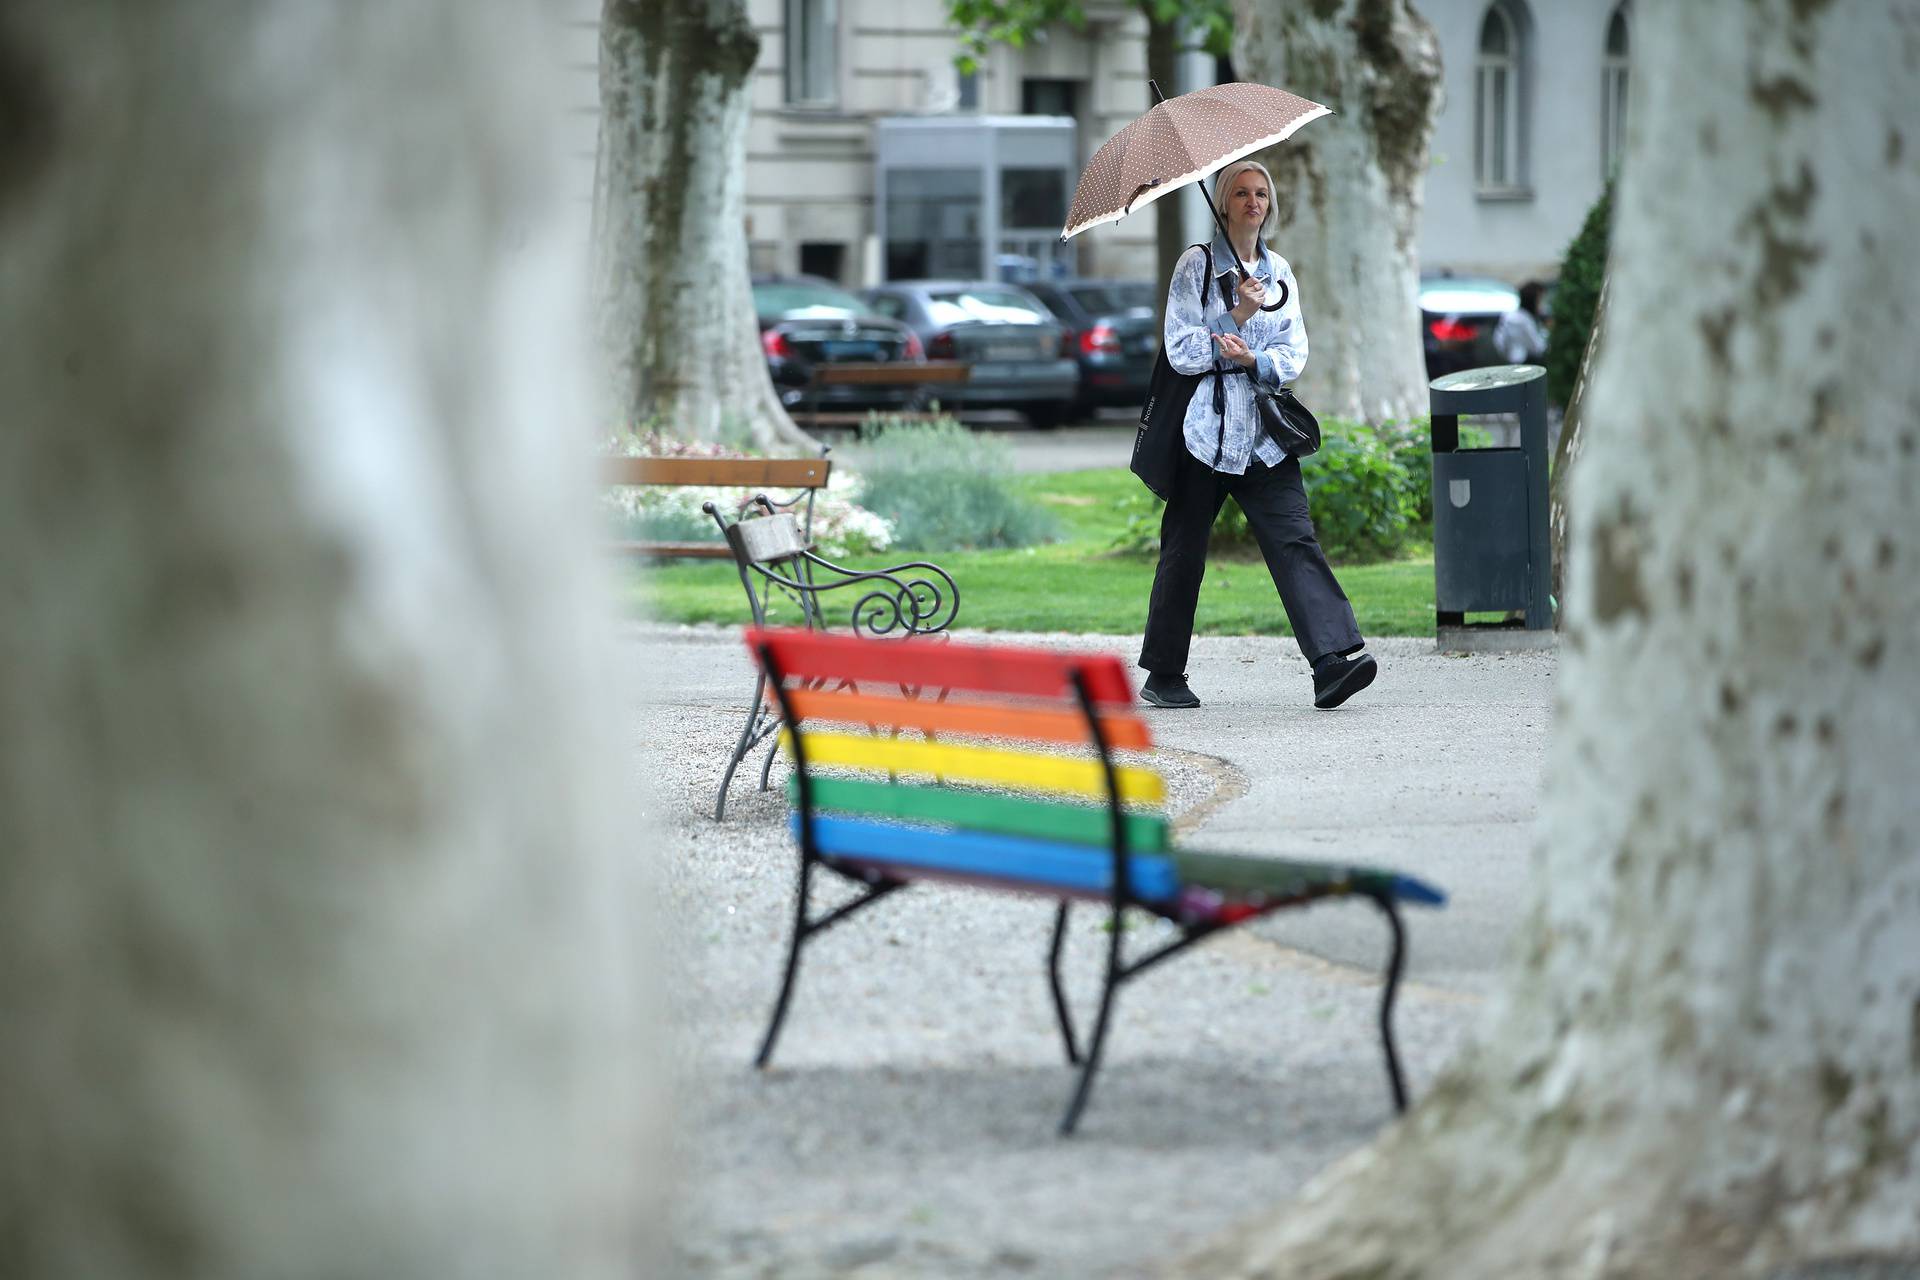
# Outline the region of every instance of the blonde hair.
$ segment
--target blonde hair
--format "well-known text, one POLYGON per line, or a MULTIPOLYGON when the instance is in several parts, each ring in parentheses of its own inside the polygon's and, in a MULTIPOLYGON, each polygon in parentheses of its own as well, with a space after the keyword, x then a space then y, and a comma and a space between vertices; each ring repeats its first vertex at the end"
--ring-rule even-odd
POLYGON ((1235 162, 1221 171, 1215 180, 1213 193, 1216 208, 1221 207, 1233 181, 1243 172, 1250 169, 1258 171, 1266 181, 1269 195, 1267 213, 1258 232, 1263 240, 1270 232, 1275 222, 1277 201, 1273 179, 1264 165, 1255 160, 1244 159, 1235 162))

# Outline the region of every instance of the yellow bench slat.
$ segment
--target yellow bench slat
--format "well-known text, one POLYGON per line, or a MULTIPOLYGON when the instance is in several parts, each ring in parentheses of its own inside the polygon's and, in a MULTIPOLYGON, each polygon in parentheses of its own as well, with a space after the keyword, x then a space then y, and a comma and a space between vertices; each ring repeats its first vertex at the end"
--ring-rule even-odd
MULTIPOLYGON (((935 775, 947 780, 958 780, 1105 799, 1105 775, 1097 761, 988 747, 856 736, 836 733, 805 732, 801 737, 810 767, 835 766, 935 775)), ((1160 804, 1166 798, 1163 778, 1152 769, 1121 765, 1114 769, 1122 801, 1160 804)), ((782 746, 792 755, 791 730, 781 730, 782 746)))

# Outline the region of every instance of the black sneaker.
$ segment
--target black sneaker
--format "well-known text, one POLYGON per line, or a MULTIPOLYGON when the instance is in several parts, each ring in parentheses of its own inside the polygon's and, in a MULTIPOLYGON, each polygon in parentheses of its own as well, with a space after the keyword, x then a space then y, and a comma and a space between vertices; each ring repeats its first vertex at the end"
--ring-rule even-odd
POLYGON ((1158 707, 1183 709, 1200 707, 1200 701, 1188 686, 1184 673, 1176 674, 1150 674, 1142 686, 1141 693, 1143 700, 1158 707))
POLYGON ((1337 659, 1325 663, 1314 671, 1314 706, 1319 709, 1334 709, 1372 683, 1378 671, 1376 660, 1362 651, 1348 659, 1337 659))

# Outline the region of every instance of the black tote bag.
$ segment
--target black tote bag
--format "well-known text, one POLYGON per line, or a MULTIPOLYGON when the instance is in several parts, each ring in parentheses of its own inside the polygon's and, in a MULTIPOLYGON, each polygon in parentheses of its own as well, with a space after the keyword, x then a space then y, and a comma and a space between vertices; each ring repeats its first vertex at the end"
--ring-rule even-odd
MULTIPOLYGON (((1186 447, 1184 440, 1184 420, 1195 386, 1205 374, 1187 375, 1174 370, 1167 359, 1163 344, 1157 354, 1133 447, 1130 469, 1157 498, 1167 499, 1186 447)), ((1204 252, 1206 246, 1195 245, 1204 252)))

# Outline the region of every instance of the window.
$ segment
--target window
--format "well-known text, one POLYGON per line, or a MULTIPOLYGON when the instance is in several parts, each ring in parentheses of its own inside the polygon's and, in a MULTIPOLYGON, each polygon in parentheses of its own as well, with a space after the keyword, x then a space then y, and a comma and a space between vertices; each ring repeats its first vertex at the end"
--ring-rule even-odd
POLYGON ((1033 115, 1073 117, 1077 114, 1076 107, 1078 95, 1076 82, 1071 80, 1029 78, 1022 81, 1022 114, 1033 115))
POLYGON ((1523 194, 1526 186, 1525 109, 1528 90, 1525 11, 1516 0, 1497 0, 1486 12, 1480 34, 1475 87, 1475 169, 1477 185, 1483 194, 1523 194))
POLYGON ((977 169, 892 169, 885 172, 885 279, 893 280, 935 277, 973 278, 981 272, 984 175, 977 169))
POLYGON ((1601 141, 1602 179, 1607 180, 1615 175, 1624 143, 1629 61, 1629 4, 1621 3, 1614 11, 1608 24, 1602 67, 1601 141))
POLYGON ((836 281, 843 280, 847 246, 842 242, 801 242, 799 249, 799 268, 801 273, 836 281))
POLYGON ((1009 167, 1001 169, 1000 180, 1001 203, 1000 216, 1002 227, 1010 229, 1055 228, 1064 223, 1068 206, 1067 185, 1069 175, 1056 168, 1009 167))
POLYGON ((837 0, 785 0, 785 91, 787 104, 801 106, 830 106, 837 102, 837 0))

